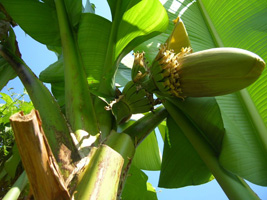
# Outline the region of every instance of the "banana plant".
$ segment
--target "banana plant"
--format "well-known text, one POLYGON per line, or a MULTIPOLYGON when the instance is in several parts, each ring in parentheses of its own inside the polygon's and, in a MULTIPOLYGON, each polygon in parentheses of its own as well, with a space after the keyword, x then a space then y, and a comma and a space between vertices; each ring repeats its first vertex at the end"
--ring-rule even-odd
MULTIPOLYGON (((83 5, 81 0, 0 0, 1 15, 0 38, 1 88, 17 75, 25 87, 35 107, 39 112, 45 137, 48 142, 48 152, 58 175, 47 174, 61 183, 60 191, 49 191, 52 199, 63 199, 60 195, 64 189, 64 198, 75 199, 157 199, 155 190, 142 170, 160 170, 159 187, 168 188, 176 188, 207 183, 215 178, 229 199, 260 199, 250 188, 244 180, 263 186, 267 186, 267 154, 266 81, 265 59, 267 60, 266 18, 264 12, 267 8, 266 0, 245 2, 240 0, 233 2, 214 0, 187 0, 183 1, 131 0, 108 1, 112 19, 108 20, 94 13, 94 6, 88 1, 83 5), (57 54, 58 60, 49 66, 37 77, 22 59, 12 27, 18 24, 27 34, 57 54), (162 160, 156 136, 157 127, 165 143, 162 160), (131 51, 135 51, 133 59, 124 59, 131 51), (51 92, 44 86, 43 82, 51 84, 51 92), (141 118, 136 121, 134 114, 142 114, 141 118)), ((41 184, 33 184, 31 169, 35 166, 22 159, 22 160, 33 195, 36 199, 42 195, 37 192, 45 186, 41 184)), ((10 197, 13 187, 6 198, 10 197)), ((23 179, 27 181, 23 172, 23 179)))

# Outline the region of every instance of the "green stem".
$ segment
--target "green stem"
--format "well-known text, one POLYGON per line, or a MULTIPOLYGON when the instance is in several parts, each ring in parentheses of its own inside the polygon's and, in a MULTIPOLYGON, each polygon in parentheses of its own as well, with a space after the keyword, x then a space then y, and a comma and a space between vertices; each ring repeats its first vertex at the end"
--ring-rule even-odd
POLYGON ((133 159, 135 151, 134 152, 135 149, 151 132, 153 130, 167 117, 168 113, 165 108, 161 106, 154 111, 146 115, 124 130, 123 133, 111 134, 107 143, 109 145, 116 150, 113 146, 119 147, 121 155, 123 155, 125 161, 122 173, 120 184, 119 186, 118 197, 119 198, 122 193, 124 187, 128 172, 130 168, 132 159, 133 159))
POLYGON ((106 110, 105 108, 107 105, 104 101, 99 98, 95 98, 94 103, 95 108, 98 122, 98 126, 101 133, 100 138, 101 136, 101 141, 103 141, 107 138, 110 133, 111 132, 114 120, 114 118, 110 110, 106 110))
POLYGON ((121 21, 120 16, 121 9, 120 9, 122 4, 121 0, 116 2, 116 6, 114 20, 113 18, 111 29, 107 51, 105 59, 105 65, 104 63, 105 68, 104 72, 102 76, 103 77, 99 87, 98 91, 103 94, 108 94, 113 97, 115 92, 114 87, 114 75, 117 69, 117 63, 115 63, 116 44, 117 38, 117 33, 118 27, 121 21), (112 79, 108 78, 112 76, 112 79), (111 94, 109 92, 113 91, 111 94))
POLYGON ((107 145, 116 151, 121 154, 124 159, 124 169, 128 163, 128 160, 132 159, 134 155, 135 151, 134 141, 132 139, 128 134, 122 133, 118 133, 114 131, 112 131, 107 140, 105 143, 107 145))
POLYGON ((137 121, 132 125, 120 133, 113 131, 112 132, 105 143, 106 144, 115 150, 123 156, 124 160, 124 164, 122 172, 120 184, 119 186, 118 197, 119 198, 123 190, 123 189, 127 175, 131 165, 131 162, 134 156, 135 150, 135 149, 144 139, 147 136, 151 133, 151 131, 155 129, 158 125, 160 123, 167 117, 168 113, 165 108, 161 106, 154 111, 146 115, 137 121))
POLYGON ((75 132, 78 130, 84 130, 88 132, 92 135, 96 135, 99 131, 98 129, 96 116, 92 101, 91 95, 89 89, 86 75, 77 43, 72 28, 70 24, 64 2, 64 0, 55 0, 55 2, 58 18, 62 47, 64 59, 64 65, 65 87, 65 94, 66 112, 67 118, 75 132))
POLYGON ((25 187, 28 182, 28 180, 27 175, 25 171, 23 171, 23 172, 19 177, 12 187, 11 188, 3 198, 3 200, 17 200, 21 192, 25 187))
POLYGON ((199 155, 204 162, 210 170, 226 194, 229 199, 235 199, 250 200, 255 199, 259 200, 258 196, 257 196, 243 180, 237 176, 234 175, 227 171, 220 165, 217 156, 216 158, 216 153, 212 149, 212 148, 205 140, 200 134, 198 129, 192 125, 189 119, 176 107, 170 102, 167 101, 163 103, 165 107, 168 111, 171 116, 179 126, 182 130, 185 135, 199 155))
POLYGON ((88 199, 92 200, 99 199, 110 199, 115 200, 117 197, 117 193, 119 184, 121 177, 121 173, 127 166, 129 162, 129 157, 133 157, 135 149, 132 141, 130 137, 126 134, 121 133, 121 134, 112 131, 111 135, 107 138, 106 144, 101 145, 95 152, 80 181, 79 182, 75 192, 74 193, 75 199, 88 199))
POLYGON ((123 132, 131 136, 131 137, 135 142, 135 146, 137 146, 144 140, 146 136, 148 136, 151 131, 153 130, 167 117, 168 113, 164 107, 162 106, 161 106, 143 117, 137 121, 132 125, 124 130, 123 132))
POLYGON ((70 150, 72 157, 73 161, 79 159, 78 153, 76 148, 74 145, 69 133, 69 129, 67 125, 66 121, 60 110, 59 106, 47 88, 43 84, 35 75, 27 65, 19 58, 11 52, 0 45, 0 54, 12 67, 19 77, 27 91, 35 108, 39 111, 42 121, 42 125, 50 146, 58 162, 60 162, 59 155, 62 144, 70 150))
POLYGON ((120 194, 121 196, 124 187, 128 172, 130 168, 132 159, 133 159, 135 152, 134 140, 127 134, 123 133, 118 133, 114 131, 113 130, 105 143, 106 144, 110 147, 116 151, 123 157, 124 161, 124 163, 121 172, 120 183, 118 189, 117 195, 117 199, 120 199, 120 194))

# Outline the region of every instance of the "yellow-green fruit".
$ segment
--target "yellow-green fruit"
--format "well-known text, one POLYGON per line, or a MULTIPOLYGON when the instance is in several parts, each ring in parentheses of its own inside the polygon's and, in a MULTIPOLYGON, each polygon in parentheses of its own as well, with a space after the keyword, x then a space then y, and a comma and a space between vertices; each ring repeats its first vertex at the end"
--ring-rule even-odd
POLYGON ((242 89, 248 86, 258 79, 262 72, 265 66, 264 61, 257 55, 251 52, 245 50, 234 48, 216 48, 189 54, 191 53, 185 50, 178 54, 174 54, 173 52, 166 50, 166 46, 163 46, 151 68, 152 76, 161 94, 169 96, 174 96, 182 98, 189 96, 192 97, 218 96, 228 94, 242 89), (170 75, 166 76, 166 70, 171 71, 170 75))

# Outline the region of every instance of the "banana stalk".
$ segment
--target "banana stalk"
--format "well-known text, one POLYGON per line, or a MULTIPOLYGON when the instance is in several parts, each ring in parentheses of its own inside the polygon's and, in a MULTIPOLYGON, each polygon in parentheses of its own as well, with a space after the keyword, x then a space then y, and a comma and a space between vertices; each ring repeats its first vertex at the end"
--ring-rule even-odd
POLYGON ((129 167, 130 162, 133 157, 135 151, 134 144, 130 136, 124 133, 119 133, 112 131, 108 138, 106 142, 99 147, 93 155, 88 165, 83 173, 79 177, 79 182, 74 192, 74 196, 76 200, 83 199, 110 199, 114 200, 117 199, 117 193, 118 189, 120 190, 119 182, 126 177, 127 173, 124 173, 129 167))
POLYGON ((96 109, 95 108, 97 119, 98 125, 100 132, 101 141, 105 140, 107 138, 111 131, 113 126, 114 116, 113 116, 111 111, 106 109, 107 105, 108 106, 106 102, 105 102, 99 98, 96 97, 94 101, 94 105, 96 109))
POLYGON ((160 106, 152 112, 151 112, 147 114, 143 117, 137 121, 132 125, 126 128, 123 132, 131 136, 131 137, 135 143, 136 148, 145 138, 149 133, 153 130, 167 117, 168 113, 164 107, 162 106, 160 106))
POLYGON ((39 111, 41 118, 44 131, 47 138, 52 151, 58 162, 64 162, 67 158, 67 156, 62 154, 62 152, 69 153, 72 160, 70 163, 73 161, 78 161, 79 157, 77 150, 73 143, 66 121, 60 110, 59 106, 49 91, 24 62, 19 58, 4 47, 0 44, 0 54, 12 67, 19 77, 27 91, 33 103, 35 108, 39 111))
POLYGON ((86 131, 90 135, 95 135, 99 133, 95 111, 93 105, 91 95, 88 86, 86 75, 81 58, 76 40, 68 18, 64 2, 64 0, 55 0, 55 2, 58 18, 62 47, 64 59, 64 67, 65 89, 66 116, 71 125, 72 129, 74 130, 79 142, 83 139, 84 135, 79 133, 86 131))
POLYGON ((16 181, 11 188, 6 194, 3 198, 3 200, 17 200, 19 198, 20 194, 23 190, 24 189, 28 182, 28 180, 27 175, 25 171, 23 171, 23 172, 16 181))

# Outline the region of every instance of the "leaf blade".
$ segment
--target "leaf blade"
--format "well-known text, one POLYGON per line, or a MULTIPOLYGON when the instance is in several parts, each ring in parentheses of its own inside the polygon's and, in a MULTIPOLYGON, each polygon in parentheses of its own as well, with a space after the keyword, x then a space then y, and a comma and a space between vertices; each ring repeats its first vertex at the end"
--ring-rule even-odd
POLYGON ((54 8, 49 5, 49 3, 43 3, 39 1, 27 0, 2 0, 1 2, 4 6, 7 11, 11 16, 20 26, 24 31, 36 40, 42 43, 47 45, 51 45, 60 46, 61 44, 60 36, 59 31, 56 12, 54 8))

